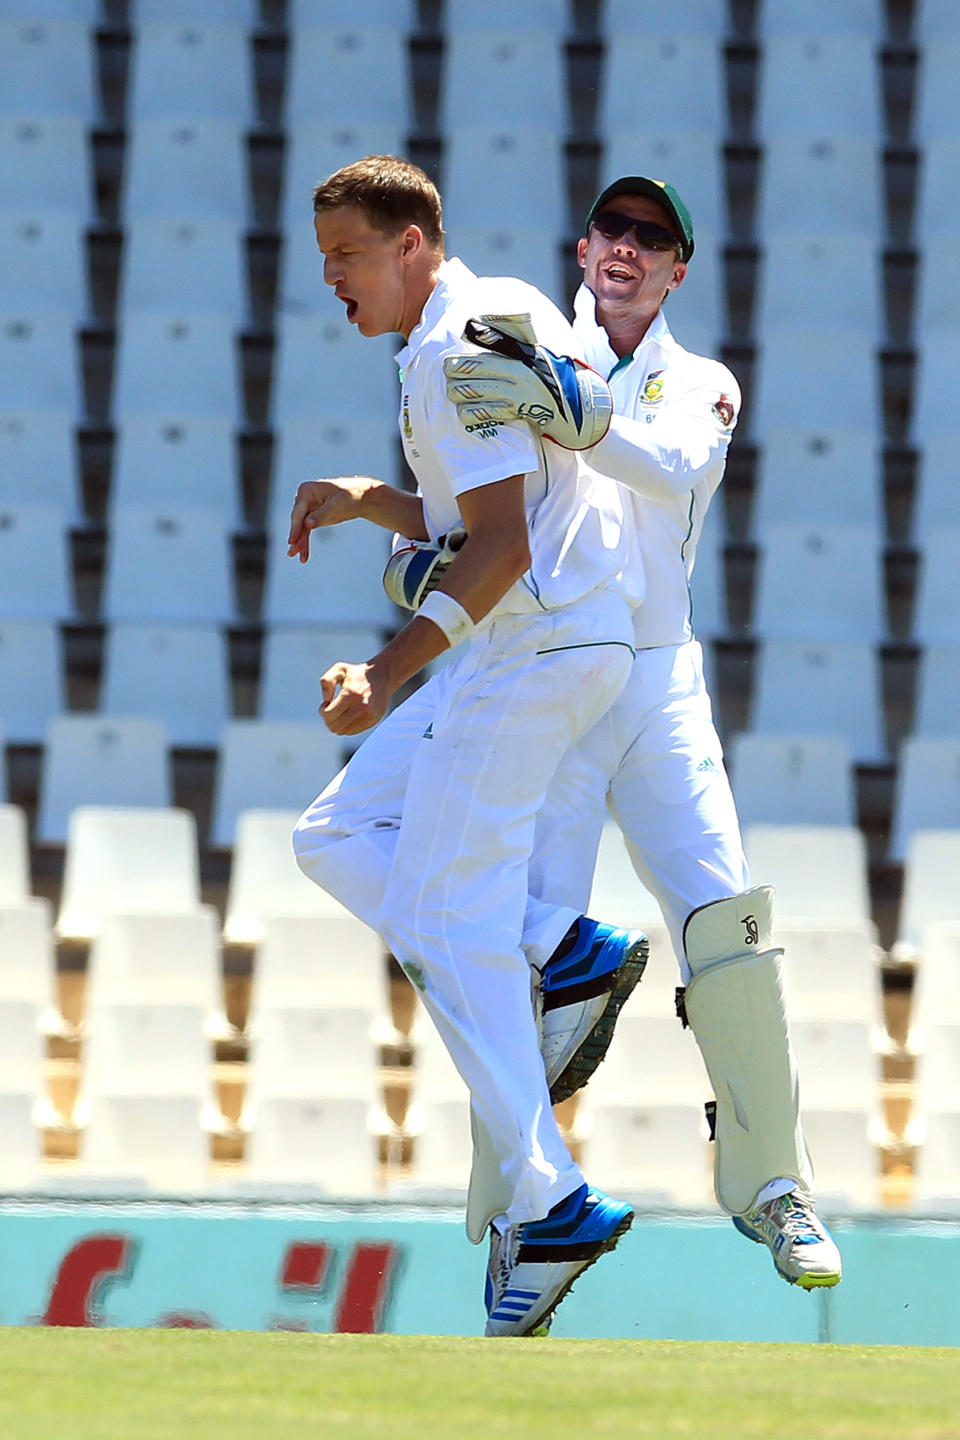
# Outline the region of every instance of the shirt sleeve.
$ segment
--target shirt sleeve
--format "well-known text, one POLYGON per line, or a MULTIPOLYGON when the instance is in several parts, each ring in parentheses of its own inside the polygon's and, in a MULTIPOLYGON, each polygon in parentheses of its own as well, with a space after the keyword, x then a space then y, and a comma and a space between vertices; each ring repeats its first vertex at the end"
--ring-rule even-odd
POLYGON ((477 425, 469 431, 460 422, 455 405, 446 399, 441 368, 439 385, 433 388, 435 399, 429 419, 432 441, 437 460, 455 496, 516 475, 525 475, 538 470, 540 462, 539 441, 525 422, 494 425, 477 425))

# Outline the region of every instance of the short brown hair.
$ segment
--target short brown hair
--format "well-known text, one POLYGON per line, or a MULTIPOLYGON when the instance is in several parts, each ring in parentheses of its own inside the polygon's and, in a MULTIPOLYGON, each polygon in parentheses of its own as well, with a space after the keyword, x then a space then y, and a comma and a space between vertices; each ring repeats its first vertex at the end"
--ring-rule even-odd
POLYGON ((362 210, 372 227, 388 235, 401 231, 409 224, 419 225, 431 247, 443 251, 444 242, 441 199, 436 186, 420 168, 405 160, 392 155, 370 155, 337 171, 313 191, 314 214, 352 205, 362 210))

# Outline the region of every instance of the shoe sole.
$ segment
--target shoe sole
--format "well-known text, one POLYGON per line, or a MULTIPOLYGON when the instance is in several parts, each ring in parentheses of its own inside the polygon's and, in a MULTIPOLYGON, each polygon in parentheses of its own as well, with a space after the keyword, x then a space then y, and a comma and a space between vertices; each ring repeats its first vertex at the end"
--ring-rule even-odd
MULTIPOLYGON (((788 1284, 796 1285, 805 1290, 820 1288, 829 1288, 839 1284, 842 1276, 835 1272, 819 1274, 806 1274, 791 1276, 781 1268, 776 1259, 772 1256, 776 1273, 788 1284)), ((743 1224, 738 1222, 742 1217, 733 1216, 734 1227, 746 1238, 769 1249, 763 1237, 754 1233, 743 1224)))
POLYGON ((621 1009, 643 975, 649 955, 649 943, 646 937, 641 937, 627 951, 622 964, 615 973, 615 980, 603 1012, 583 1042, 550 1086, 551 1104, 557 1104, 573 1095, 587 1083, 605 1057, 610 1044, 621 1009))
POLYGON ((548 1311, 540 1315, 522 1331, 517 1331, 516 1336, 520 1338, 545 1338, 548 1334, 556 1310, 572 1289, 577 1280, 600 1258, 614 1249, 622 1237, 632 1225, 634 1215, 631 1211, 619 1224, 593 1257, 584 1264, 582 1268, 573 1275, 554 1299, 548 1311))

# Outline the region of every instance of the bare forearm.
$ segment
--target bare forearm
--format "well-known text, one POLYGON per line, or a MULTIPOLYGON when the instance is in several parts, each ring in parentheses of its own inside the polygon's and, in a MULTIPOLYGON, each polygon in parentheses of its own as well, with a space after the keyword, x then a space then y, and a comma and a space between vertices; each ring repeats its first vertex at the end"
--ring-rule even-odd
POLYGON ((370 480, 360 498, 359 512, 362 517, 382 527, 412 540, 426 541, 430 537, 424 522, 422 499, 418 496, 401 490, 377 480, 370 480))

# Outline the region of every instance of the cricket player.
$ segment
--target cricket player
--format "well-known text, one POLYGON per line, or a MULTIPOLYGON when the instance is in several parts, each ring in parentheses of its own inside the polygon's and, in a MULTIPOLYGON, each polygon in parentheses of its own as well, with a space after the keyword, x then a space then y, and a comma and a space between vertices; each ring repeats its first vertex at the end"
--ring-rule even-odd
MULTIPOLYGON (((486 1296, 489 1335, 527 1334, 544 1326, 578 1274, 618 1241, 633 1219, 630 1207, 589 1189, 561 1138, 553 1115, 530 995, 530 970, 520 942, 536 816, 562 756, 602 718, 624 686, 633 664, 633 606, 642 593, 642 565, 631 549, 618 487, 524 424, 463 426, 445 391, 443 358, 462 350, 464 325, 477 312, 524 313, 520 330, 558 353, 576 350, 570 325, 541 293, 518 281, 479 281, 460 261, 444 259, 440 197, 422 170, 392 156, 371 156, 337 172, 314 192, 315 227, 325 277, 362 335, 401 334, 399 424, 406 457, 419 483, 416 497, 363 477, 316 482, 300 488, 292 516, 289 554, 306 560, 312 528, 360 516, 434 546, 461 527, 466 536, 408 624, 379 653, 361 662, 338 661, 321 677, 322 716, 333 733, 355 736, 380 721, 398 687, 451 646, 467 640, 464 652, 390 715, 300 819, 293 838, 301 870, 379 932, 417 988, 467 1086, 504 1186, 504 1209, 496 1218, 486 1296)), ((634 937, 597 927, 581 955, 580 970, 608 987, 628 961, 636 967, 634 937)), ((559 367, 581 419, 610 402, 603 381, 581 365, 559 367)), ((582 975, 570 978, 579 1003, 582 975)), ((401 557, 399 584, 410 579, 401 557)))
MULTIPOLYGON (((577 253, 585 278, 575 299, 575 332, 584 357, 609 380, 615 412, 606 436, 584 452, 592 465, 620 482, 634 520, 646 577, 646 598, 635 614, 636 656, 628 684, 601 722, 562 760, 539 818, 530 874, 532 893, 560 908, 529 906, 524 939, 532 963, 541 970, 587 903, 607 796, 638 875, 660 904, 676 950, 685 989, 680 1009, 701 1050, 716 1098, 715 1186, 718 1199, 743 1235, 768 1246, 780 1276, 807 1289, 834 1285, 842 1278, 839 1250, 815 1214, 811 1193, 813 1177, 798 1110, 798 1086, 781 989, 781 951, 773 944, 772 888, 750 887, 737 818, 703 675, 701 648, 694 636, 688 584, 707 507, 721 480, 741 398, 735 378, 721 363, 683 350, 671 333, 662 306, 683 280, 695 248, 691 218, 677 191, 660 180, 628 175, 609 184, 592 204, 577 253)), ((540 378, 543 357, 517 355, 509 344, 478 330, 478 343, 489 350, 447 360, 448 392, 466 425, 524 418, 549 430, 556 401, 540 378)), ((565 1010, 565 1024, 577 1023, 573 1010, 565 1010)))

